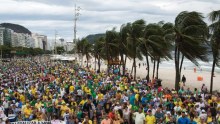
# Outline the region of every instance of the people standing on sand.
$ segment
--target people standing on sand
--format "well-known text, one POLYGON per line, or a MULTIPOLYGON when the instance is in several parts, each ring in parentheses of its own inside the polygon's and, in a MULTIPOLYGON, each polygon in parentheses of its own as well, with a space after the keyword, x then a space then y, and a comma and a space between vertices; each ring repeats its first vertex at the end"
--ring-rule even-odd
POLYGON ((196 73, 196 67, 194 67, 194 73, 196 73))
POLYGON ((186 78, 183 74, 182 79, 183 84, 185 87, 186 78))
POLYGON ((205 85, 204 83, 201 88, 201 90, 203 93, 207 93, 208 90, 206 86, 205 85))

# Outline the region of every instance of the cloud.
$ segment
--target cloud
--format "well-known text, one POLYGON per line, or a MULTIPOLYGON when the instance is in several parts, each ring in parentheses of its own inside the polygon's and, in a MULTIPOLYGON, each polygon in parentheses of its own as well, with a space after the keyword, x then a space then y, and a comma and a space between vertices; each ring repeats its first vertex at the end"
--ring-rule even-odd
POLYGON ((204 13, 204 16, 208 16, 206 15, 213 10, 219 9, 220 4, 220 0, 105 0, 107 1, 99 0, 1 0, 0 9, 0 23, 5 22, 9 22, 13 23, 20 24, 28 28, 33 32, 44 34, 53 40, 54 34, 54 30, 57 30, 60 36, 70 41, 73 39, 74 13, 74 7, 75 3, 83 9, 79 11, 81 14, 77 22, 77 37, 81 38, 86 36, 90 34, 102 33, 115 27, 119 29, 121 25, 128 22, 132 22, 138 19, 144 19, 148 23, 158 22, 162 20, 169 22, 174 22, 175 17, 182 11, 198 11, 204 13))

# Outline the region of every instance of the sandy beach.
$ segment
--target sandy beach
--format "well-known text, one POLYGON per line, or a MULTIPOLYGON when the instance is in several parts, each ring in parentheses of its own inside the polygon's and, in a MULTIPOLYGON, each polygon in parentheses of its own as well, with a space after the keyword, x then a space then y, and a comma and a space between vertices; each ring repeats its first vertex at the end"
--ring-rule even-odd
MULTIPOLYGON (((189 88, 188 87, 191 89, 196 88, 200 89, 203 83, 204 84, 208 87, 208 89, 210 88, 211 72, 205 71, 201 71, 197 69, 197 71, 198 72, 194 73, 193 69, 183 69, 182 71, 182 75, 184 74, 186 78, 186 84, 185 88, 189 88), (203 81, 198 81, 197 78, 198 76, 202 76, 203 77, 203 81)), ((163 68, 165 67, 160 67, 159 70, 159 77, 162 81, 162 85, 165 87, 174 88, 175 80, 175 67, 163 68)), ((137 77, 141 78, 145 78, 147 74, 146 66, 143 66, 142 63, 140 69, 138 66, 139 61, 141 64, 141 61, 137 60, 137 77)), ((215 77, 213 79, 213 90, 217 90, 220 91, 220 73, 215 73, 215 77)), ((133 60, 128 60, 126 64, 126 69, 127 67, 128 71, 131 71, 132 65, 133 60)), ((107 67, 107 66, 104 61, 103 61, 101 65, 101 70, 105 70, 107 67)), ((150 65, 150 77, 152 77, 153 66, 151 62, 150 65)), ((95 68, 94 61, 94 59, 92 63, 92 68, 95 68)), ((97 64, 96 67, 98 68, 97 64)))

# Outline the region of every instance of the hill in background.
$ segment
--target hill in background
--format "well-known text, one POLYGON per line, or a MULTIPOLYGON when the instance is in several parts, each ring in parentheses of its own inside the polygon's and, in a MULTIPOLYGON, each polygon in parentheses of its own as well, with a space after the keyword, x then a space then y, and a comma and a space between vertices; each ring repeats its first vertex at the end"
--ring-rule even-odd
POLYGON ((99 33, 101 34, 96 34, 88 35, 86 38, 89 42, 93 44, 94 42, 95 44, 95 41, 101 37, 105 37, 105 34, 103 33, 99 33))
POLYGON ((1 24, 0 25, 0 26, 11 29, 15 32, 18 33, 22 33, 31 35, 31 31, 26 28, 22 26, 17 24, 7 23, 3 23, 1 24))

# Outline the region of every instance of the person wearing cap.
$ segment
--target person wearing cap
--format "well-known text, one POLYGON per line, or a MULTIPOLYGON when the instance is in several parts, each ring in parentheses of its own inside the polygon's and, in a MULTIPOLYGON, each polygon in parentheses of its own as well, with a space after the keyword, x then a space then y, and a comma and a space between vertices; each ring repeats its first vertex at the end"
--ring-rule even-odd
POLYGON ((186 112, 182 111, 182 116, 179 118, 177 122, 179 123, 177 124, 190 124, 190 119, 186 116, 186 112))
POLYGON ((156 119, 154 115, 152 115, 152 111, 150 110, 148 110, 147 115, 145 119, 145 124, 155 124, 156 123, 156 119))
POLYGON ((172 112, 168 111, 166 113, 165 119, 166 123, 170 122, 171 118, 172 118, 171 113, 172 112))

